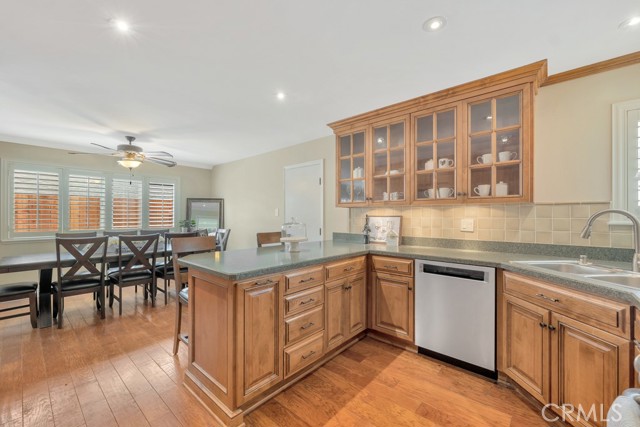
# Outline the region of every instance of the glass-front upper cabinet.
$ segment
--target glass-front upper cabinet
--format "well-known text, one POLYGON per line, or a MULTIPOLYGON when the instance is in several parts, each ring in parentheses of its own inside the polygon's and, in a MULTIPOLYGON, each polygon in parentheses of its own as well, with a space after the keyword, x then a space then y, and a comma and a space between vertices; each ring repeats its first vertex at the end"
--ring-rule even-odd
POLYGON ((367 203, 366 192, 366 164, 365 160, 366 130, 359 130, 354 132, 337 136, 338 141, 337 145, 338 173, 339 190, 337 198, 340 205, 363 204, 367 203))
POLYGON ((406 148, 407 140, 407 119, 400 119, 372 126, 370 143, 372 163, 372 203, 398 202, 405 203, 408 198, 407 189, 407 180, 406 148))
POLYGON ((458 155, 456 107, 449 107, 438 111, 427 113, 416 113, 413 117, 413 137, 415 181, 413 187, 413 199, 417 201, 452 200, 457 198, 458 190, 458 173, 460 160, 458 155))
POLYGON ((516 91, 503 91, 490 98, 468 103, 467 144, 468 180, 467 197, 473 200, 503 198, 507 199, 522 198, 527 194, 523 177, 523 168, 528 166, 527 160, 529 155, 528 144, 528 121, 528 104, 525 112, 523 101, 528 95, 527 88, 516 91))

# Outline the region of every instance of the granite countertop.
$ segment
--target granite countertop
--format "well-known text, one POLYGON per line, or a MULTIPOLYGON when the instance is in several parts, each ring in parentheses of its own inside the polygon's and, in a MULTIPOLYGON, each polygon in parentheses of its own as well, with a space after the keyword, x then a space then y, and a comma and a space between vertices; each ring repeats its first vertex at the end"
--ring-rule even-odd
MULTIPOLYGON (((572 259, 572 258, 519 253, 417 246, 407 246, 389 247, 377 244, 365 244, 336 241, 300 243, 301 252, 287 253, 279 246, 190 255, 179 260, 180 264, 191 268, 200 269, 227 280, 242 280, 263 275, 276 273, 355 256, 368 254, 392 256, 413 259, 418 259, 496 267, 549 281, 559 285, 600 295, 640 307, 640 289, 587 278, 575 274, 563 273, 529 265, 512 263, 514 261, 549 260, 572 259)), ((625 270, 631 270, 631 262, 597 261, 593 263, 625 270)))

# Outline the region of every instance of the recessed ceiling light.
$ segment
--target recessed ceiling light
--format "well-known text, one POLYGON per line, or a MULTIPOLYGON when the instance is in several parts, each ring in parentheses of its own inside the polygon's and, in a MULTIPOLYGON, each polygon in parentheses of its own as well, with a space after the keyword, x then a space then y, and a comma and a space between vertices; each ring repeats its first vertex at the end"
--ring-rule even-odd
POLYGON ((130 31, 130 27, 129 23, 123 20, 117 19, 112 21, 115 28, 119 31, 123 33, 126 33, 130 31))
POLYGON ((280 100, 284 100, 286 96, 284 92, 278 92, 276 95, 277 99, 280 100))
POLYGON ((618 27, 620 29, 629 29, 634 27, 638 27, 638 24, 640 24, 640 16, 634 16, 622 22, 618 27))
POLYGON ((445 17, 441 16, 438 16, 430 18, 424 22, 423 26, 423 30, 428 32, 432 32, 440 30, 445 26, 447 21, 446 21, 445 17))

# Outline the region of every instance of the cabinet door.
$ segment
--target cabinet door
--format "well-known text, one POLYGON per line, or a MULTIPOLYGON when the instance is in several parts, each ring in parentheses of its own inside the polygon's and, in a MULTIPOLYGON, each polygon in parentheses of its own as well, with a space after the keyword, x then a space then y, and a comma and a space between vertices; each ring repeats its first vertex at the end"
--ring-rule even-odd
POLYGON ((372 164, 371 171, 372 203, 381 203, 386 204, 390 203, 403 204, 410 198, 406 190, 409 188, 407 177, 407 152, 406 146, 408 141, 407 135, 408 121, 405 117, 393 121, 374 125, 371 132, 372 136, 370 143, 372 164))
POLYGON ((365 148, 366 130, 359 130, 350 133, 337 135, 337 187, 337 205, 342 206, 357 206, 367 204, 366 187, 366 176, 370 173, 367 169, 365 148))
POLYGON ((629 341, 564 316, 553 313, 552 319, 552 347, 551 351, 552 363, 552 402, 565 410, 567 416, 578 424, 588 426, 606 426, 604 419, 614 399, 632 384, 629 374, 631 352, 629 341))
POLYGON ((282 355, 283 345, 280 325, 282 321, 282 304, 283 298, 280 278, 271 278, 267 279, 238 284, 238 297, 239 309, 238 328, 241 334, 238 340, 239 372, 239 381, 241 394, 238 398, 239 402, 244 402, 283 379, 283 366, 282 355))
POLYGON ((413 165, 414 171, 412 200, 417 201, 423 201, 432 203, 437 200, 446 201, 457 199, 459 170, 463 170, 464 164, 458 153, 457 128, 457 108, 450 106, 434 112, 420 112, 413 115, 413 165))
POLYGON ((346 288, 347 279, 340 279, 325 283, 325 313, 326 317, 325 326, 326 346, 327 350, 336 346, 343 342, 347 338, 345 337, 347 308, 345 294, 348 290, 346 288))
POLYGON ((374 272, 372 281, 373 285, 373 329, 386 334, 391 335, 409 342, 413 343, 414 339, 414 303, 413 278, 402 276, 374 272))
POLYGON ((545 404, 549 402, 550 392, 549 332, 550 312, 551 311, 506 294, 503 300, 503 335, 504 339, 503 357, 505 369, 505 373, 537 399, 545 404))
POLYGON ((348 339, 351 337, 365 329, 366 319, 366 293, 365 276, 361 274, 362 275, 352 276, 348 279, 347 289, 349 291, 345 294, 348 299, 346 305, 348 309, 348 321, 346 334, 348 339))
POLYGON ((529 85, 503 90, 483 99, 467 102, 467 129, 466 154, 468 171, 467 184, 467 192, 469 200, 478 201, 490 201, 497 198, 507 201, 530 200, 531 188, 530 142, 531 124, 530 92, 529 85))

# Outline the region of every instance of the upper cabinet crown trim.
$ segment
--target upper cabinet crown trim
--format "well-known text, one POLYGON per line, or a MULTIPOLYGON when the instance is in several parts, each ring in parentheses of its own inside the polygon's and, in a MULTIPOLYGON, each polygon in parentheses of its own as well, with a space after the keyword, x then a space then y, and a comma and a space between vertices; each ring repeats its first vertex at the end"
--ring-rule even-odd
POLYGON ((535 91, 547 78, 547 60, 542 60, 537 62, 463 84, 381 108, 327 124, 336 132, 340 129, 345 129, 355 124, 361 126, 365 123, 370 123, 384 119, 390 115, 406 114, 428 106, 435 106, 441 103, 449 103, 473 96, 477 93, 485 92, 489 88, 497 89, 508 86, 531 82, 535 91))
POLYGON ((640 63, 640 52, 635 52, 630 54, 629 54, 603 61, 552 75, 547 78, 542 84, 542 86, 547 86, 600 73, 640 63))

